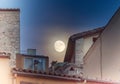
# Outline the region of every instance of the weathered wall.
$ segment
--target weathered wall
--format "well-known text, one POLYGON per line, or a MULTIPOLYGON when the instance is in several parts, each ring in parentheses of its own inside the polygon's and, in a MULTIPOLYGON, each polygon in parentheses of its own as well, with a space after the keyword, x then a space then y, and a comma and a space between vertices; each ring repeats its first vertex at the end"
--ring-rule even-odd
POLYGON ((94 35, 92 36, 84 37, 79 39, 75 41, 75 62, 77 65, 82 64, 83 64, 83 58, 86 54, 89 49, 92 45, 93 43, 93 39, 94 37, 98 37, 100 35, 94 35))
POLYGON ((84 52, 83 53, 84 40, 83 38, 76 40, 75 43, 75 64, 78 65, 82 64, 83 61, 82 60, 84 52))
POLYGON ((11 58, 10 56, 11 60, 10 64, 13 68, 15 65, 15 57, 16 53, 19 53, 20 49, 20 17, 19 12, 21 11, 17 10, 19 11, 12 9, 14 10, 4 9, 6 10, 2 9, 2 11, 0 8, 0 52, 12 53, 11 54, 11 58))

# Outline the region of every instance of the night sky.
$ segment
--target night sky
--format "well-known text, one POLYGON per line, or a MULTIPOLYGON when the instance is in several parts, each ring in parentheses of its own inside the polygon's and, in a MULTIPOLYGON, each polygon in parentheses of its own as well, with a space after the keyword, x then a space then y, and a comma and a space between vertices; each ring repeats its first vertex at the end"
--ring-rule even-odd
POLYGON ((36 54, 46 55, 50 57, 50 61, 53 60, 55 60, 62 61, 64 57, 65 51, 61 53, 56 52, 54 48, 54 42, 57 40, 61 40, 65 42, 65 44, 67 44, 68 38, 73 34, 87 30, 105 26, 116 11, 119 8, 120 4, 120 0, 0 0, 0 8, 20 8, 21 12, 21 19, 20 23, 21 33, 21 53, 25 53, 27 48, 36 48, 38 53, 36 54))

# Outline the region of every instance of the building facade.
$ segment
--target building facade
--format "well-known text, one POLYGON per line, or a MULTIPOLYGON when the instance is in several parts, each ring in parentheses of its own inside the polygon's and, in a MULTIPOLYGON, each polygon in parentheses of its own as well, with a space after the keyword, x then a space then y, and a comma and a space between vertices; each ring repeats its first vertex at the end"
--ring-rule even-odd
POLYGON ((21 52, 20 51, 20 10, 18 9, 0 9, 0 46, 1 44, 0 48, 0 52, 7 54, 10 54, 10 65, 11 67, 15 67, 16 52, 17 53, 21 52))
POLYGON ((100 81, 105 83, 106 84, 108 82, 112 84, 120 84, 120 50, 119 52, 120 48, 120 7, 115 14, 113 16, 105 27, 100 32, 96 29, 94 29, 99 32, 97 34, 94 34, 94 31, 94 30, 91 30, 87 32, 84 32, 87 34, 84 34, 83 35, 82 37, 78 37, 78 39, 74 41, 74 39, 70 38, 68 45, 68 47, 65 58, 64 62, 71 62, 76 64, 77 65, 82 64, 83 66, 83 74, 82 78, 86 79, 87 80, 100 81), (85 35, 87 35, 85 40, 84 36, 84 35, 85 35), (92 40, 89 39, 93 39, 93 43, 92 40), (96 38, 97 35, 97 40, 96 38), (94 36, 95 35, 95 39, 94 36), (90 33, 92 34, 89 34, 90 33))
POLYGON ((20 50, 20 9, 0 9, 0 35, 1 33, 0 40, 0 46, 1 44, 0 51, 0 75, 1 73, 0 80, 0 84, 62 84, 113 84, 120 84, 120 36, 120 9, 119 9, 104 28, 99 28, 74 35, 70 37, 64 61, 66 63, 58 63, 56 64, 51 68, 56 71, 52 71, 48 70, 48 57, 33 55, 36 53, 35 50, 29 50, 29 55, 21 54, 17 54, 20 50), (82 70, 82 75, 77 73, 81 72, 81 68, 82 70))
POLYGON ((79 66, 81 66, 82 63, 83 65, 83 59, 85 55, 86 55, 88 51, 95 42, 101 33, 104 29, 105 28, 99 28, 91 30, 76 34, 73 35, 69 38, 68 45, 66 53, 64 60, 64 62, 67 62, 74 63, 79 66))
POLYGON ((13 77, 11 71, 12 68, 16 66, 16 62, 15 64, 16 58, 16 53, 19 53, 20 51, 20 9, 0 9, 0 75, 1 73, 0 80, 0 84, 12 84, 13 77))
POLYGON ((120 9, 118 9, 118 10, 114 15, 109 22, 105 27, 104 31, 102 32, 100 36, 92 47, 87 54, 84 59, 84 76, 85 78, 98 79, 103 81, 107 80, 108 81, 118 82, 118 84, 120 83, 120 65, 119 67, 120 61, 120 50, 119 52, 120 48, 120 9))

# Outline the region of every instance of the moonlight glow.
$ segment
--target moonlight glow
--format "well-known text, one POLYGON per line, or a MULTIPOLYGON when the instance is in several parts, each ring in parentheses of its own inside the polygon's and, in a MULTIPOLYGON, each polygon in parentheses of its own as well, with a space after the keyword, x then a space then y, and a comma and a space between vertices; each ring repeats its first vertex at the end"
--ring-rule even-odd
POLYGON ((62 41, 59 40, 54 43, 54 47, 57 52, 61 52, 64 51, 65 47, 65 43, 62 41))

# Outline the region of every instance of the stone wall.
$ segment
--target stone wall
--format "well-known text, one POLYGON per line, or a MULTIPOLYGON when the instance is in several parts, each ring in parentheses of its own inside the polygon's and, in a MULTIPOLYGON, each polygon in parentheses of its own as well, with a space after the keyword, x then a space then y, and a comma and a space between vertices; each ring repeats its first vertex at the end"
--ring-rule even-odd
POLYGON ((11 54, 10 59, 11 59, 10 62, 10 66, 13 67, 15 66, 15 63, 16 53, 19 53, 20 49, 20 10, 18 9, 0 9, 0 52, 10 53, 11 54))
POLYGON ((76 40, 75 43, 75 64, 79 66, 82 64, 83 64, 83 59, 86 54, 90 48, 93 44, 94 42, 93 43, 93 38, 97 38, 99 35, 99 33, 91 36, 81 38, 76 40))

